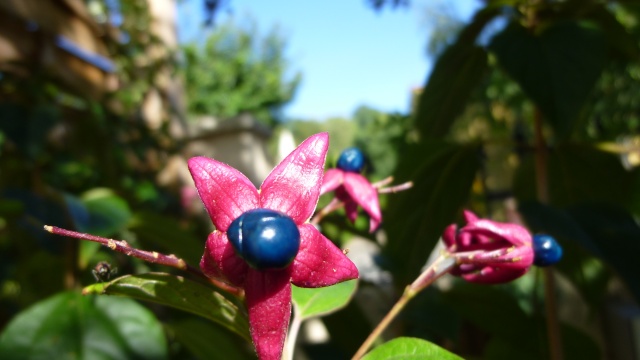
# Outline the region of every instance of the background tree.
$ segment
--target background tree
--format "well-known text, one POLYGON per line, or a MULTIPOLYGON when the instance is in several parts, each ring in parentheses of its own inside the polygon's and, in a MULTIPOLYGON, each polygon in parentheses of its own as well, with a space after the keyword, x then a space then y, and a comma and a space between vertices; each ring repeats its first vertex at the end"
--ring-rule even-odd
POLYGON ((276 27, 264 35, 260 34, 254 21, 249 21, 238 23, 232 19, 213 28, 204 43, 194 42, 183 47, 184 59, 182 70, 185 82, 187 105, 189 113, 196 115, 209 115, 225 118, 237 115, 243 112, 249 112, 265 124, 273 125, 282 118, 281 108, 293 98, 301 77, 300 73, 292 74, 290 64, 285 56, 286 42, 276 27))

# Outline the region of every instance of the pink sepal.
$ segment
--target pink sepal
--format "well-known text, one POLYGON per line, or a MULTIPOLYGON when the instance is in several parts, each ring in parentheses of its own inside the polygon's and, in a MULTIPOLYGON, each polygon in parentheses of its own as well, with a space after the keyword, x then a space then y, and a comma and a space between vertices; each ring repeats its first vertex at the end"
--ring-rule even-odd
POLYGON ((291 313, 291 294, 290 269, 271 271, 260 271, 249 268, 245 282, 245 293, 252 339, 259 359, 264 360, 280 360, 281 358, 291 313))
POLYGON ((495 222, 495 221, 484 219, 480 219, 463 227, 462 231, 469 233, 475 236, 487 236, 495 239, 497 237, 510 243, 517 246, 524 245, 530 246, 532 242, 531 236, 527 229, 521 226, 516 224, 495 222))
POLYGON ((226 231, 232 221, 248 210, 258 208, 258 193, 255 187, 246 176, 237 170, 223 163, 204 157, 195 157, 188 160, 188 166, 195 183, 199 195, 215 227, 221 231, 226 231))
POLYGON ((237 256, 230 242, 228 241, 226 233, 214 231, 209 236, 206 242, 205 251, 200 264, 201 268, 206 275, 212 277, 220 277, 220 275, 227 279, 235 286, 243 287, 243 285, 248 268, 249 268, 246 262, 237 256))
POLYGON ((340 186, 343 182, 343 176, 344 172, 339 169, 334 168, 330 169, 324 174, 323 181, 320 192, 320 194, 324 194, 333 191, 340 186))
POLYGON ((517 270, 504 268, 492 267, 487 266, 479 270, 474 270, 467 273, 463 273, 459 275, 469 282, 485 284, 496 284, 509 282, 518 278, 525 274, 528 270, 528 268, 520 269, 517 270))
POLYGON ((343 185, 346 190, 354 201, 361 206, 370 217, 370 232, 373 232, 382 219, 378 197, 378 191, 369 182, 366 178, 359 174, 345 171, 343 185))
POLYGON ((272 170, 261 186, 260 201, 262 207, 282 212, 291 217, 296 224, 300 225, 310 218, 316 207, 320 192, 320 185, 322 181, 324 164, 329 141, 327 133, 319 133, 308 138, 272 170))
POLYGON ((329 240, 325 237, 311 224, 304 224, 299 227, 301 238, 301 243, 299 252, 291 266, 292 276, 292 283, 297 286, 308 288, 322 287, 331 285, 348 280, 355 279, 359 276, 358 270, 352 261, 337 247, 329 240))

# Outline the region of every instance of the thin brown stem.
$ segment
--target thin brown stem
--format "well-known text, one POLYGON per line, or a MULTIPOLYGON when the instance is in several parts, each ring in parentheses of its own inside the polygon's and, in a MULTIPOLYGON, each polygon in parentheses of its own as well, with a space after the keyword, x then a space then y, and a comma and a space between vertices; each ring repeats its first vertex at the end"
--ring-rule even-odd
POLYGON ((456 264, 456 260, 448 254, 444 254, 439 257, 410 285, 406 287, 401 297, 367 338, 352 358, 352 360, 357 360, 364 356, 381 334, 392 322, 403 309, 410 300, 440 277, 450 271, 456 264))
MULTIPOLYGON (((544 278, 546 323, 549 343, 550 360, 563 360, 562 341, 557 313, 557 308, 555 284, 552 267, 543 268, 544 278)), ((548 172, 548 157, 547 146, 544 138, 542 120, 542 114, 539 108, 535 108, 534 119, 535 147, 536 188, 538 201, 543 204, 549 204, 548 172)))
POLYGON ((238 296, 243 296, 243 290, 227 283, 219 279, 213 279, 206 276, 198 269, 186 263, 183 259, 179 258, 172 254, 168 255, 152 251, 146 251, 137 249, 130 246, 126 241, 110 239, 94 235, 64 229, 53 226, 45 225, 44 230, 53 234, 75 238, 99 243, 108 247, 112 250, 130 256, 141 259, 148 262, 167 266, 191 273, 196 276, 206 280, 215 286, 232 294, 238 296))
POLYGON ((413 185, 413 182, 409 181, 402 184, 397 185, 389 187, 379 188, 378 189, 378 193, 395 193, 406 190, 410 189, 413 185))
POLYGON ((344 202, 341 201, 336 198, 333 198, 330 203, 323 208, 317 213, 316 213, 310 221, 311 224, 315 225, 319 224, 319 223, 324 217, 332 212, 337 210, 344 206, 344 202))

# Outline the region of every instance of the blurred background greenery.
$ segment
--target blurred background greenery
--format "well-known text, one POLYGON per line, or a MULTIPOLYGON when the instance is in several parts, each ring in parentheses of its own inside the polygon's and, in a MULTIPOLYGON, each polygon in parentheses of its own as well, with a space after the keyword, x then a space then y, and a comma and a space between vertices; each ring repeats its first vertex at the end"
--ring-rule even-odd
MULTIPOLYGON (((322 319, 330 340, 318 343, 301 338, 301 352, 309 359, 346 358, 352 355, 405 285, 420 273, 446 224, 459 221, 462 207, 499 220, 522 221, 534 232, 552 233, 565 249, 565 259, 553 269, 558 304, 545 304, 542 272, 536 269, 512 284, 492 287, 468 285, 447 277, 415 300, 386 336, 415 336, 433 341, 468 359, 549 359, 544 307, 553 306, 559 315, 564 359, 640 359, 640 297, 639 158, 640 0, 485 1, 469 24, 443 14, 432 38, 424 41, 436 64, 421 89, 416 89, 410 113, 386 113, 371 106, 360 106, 351 117, 320 120, 284 118, 282 107, 292 100, 303 74, 291 74, 292 64, 284 55, 287 35, 274 30, 260 34, 254 21, 217 23, 203 44, 178 44, 175 38, 175 3, 140 0, 7 0, 0 3, 0 330, 0 357, 9 359, 52 358, 244 359, 253 356, 250 344, 219 325, 170 308, 113 297, 80 297, 79 289, 94 282, 91 271, 99 261, 108 261, 120 275, 153 271, 172 272, 84 242, 52 236, 41 229, 48 224, 129 241, 135 247, 177 254, 197 266, 209 228, 183 164, 193 154, 215 156, 244 171, 257 186, 278 159, 288 133, 296 144, 315 132, 328 131, 332 137, 327 166, 333 166, 342 148, 357 145, 367 155, 366 175, 375 181, 393 175, 397 182, 414 181, 413 190, 381 197, 384 220, 381 231, 369 235, 364 214, 353 227, 340 212, 324 218, 322 232, 354 254, 365 242, 367 263, 356 299, 345 310, 322 319), (546 157, 545 169, 548 195, 541 198, 534 156, 543 149, 546 157), (545 147, 536 147, 536 124, 540 125, 545 147)), ((394 11, 409 1, 364 1, 373 11, 394 11)), ((203 0, 212 20, 222 2, 203 0)))

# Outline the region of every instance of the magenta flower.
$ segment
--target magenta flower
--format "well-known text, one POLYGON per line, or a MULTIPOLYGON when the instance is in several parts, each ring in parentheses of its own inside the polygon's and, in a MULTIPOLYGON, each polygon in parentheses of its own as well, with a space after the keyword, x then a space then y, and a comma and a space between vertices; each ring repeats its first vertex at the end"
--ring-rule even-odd
POLYGON ((459 276, 470 282, 491 284, 508 282, 517 278, 526 273, 533 263, 534 253, 532 246, 532 238, 529 232, 524 227, 514 224, 497 222, 486 219, 480 219, 472 212, 465 210, 464 215, 468 225, 458 229, 456 224, 452 224, 445 229, 443 236, 443 240, 448 252, 455 256, 458 264, 451 272, 454 276, 459 276))
POLYGON ((281 359, 282 352, 291 313, 291 282, 297 286, 310 288, 327 286, 358 277, 358 271, 354 264, 330 241, 308 222, 315 209, 320 193, 325 159, 328 147, 328 133, 320 133, 308 138, 273 170, 257 190, 245 176, 234 168, 215 160, 203 157, 196 157, 189 160, 188 164, 199 194, 216 229, 209 235, 200 267, 208 277, 224 278, 234 285, 244 289, 252 339, 260 359, 281 359), (267 242, 253 247, 255 237, 267 242))
POLYGON ((349 148, 342 153, 338 161, 338 167, 327 171, 325 175, 321 189, 321 195, 335 190, 336 199, 344 203, 345 209, 347 216, 352 223, 356 221, 358 205, 362 207, 369 216, 370 220, 370 227, 369 231, 372 232, 378 227, 382 219, 378 197, 378 190, 363 176, 359 173, 364 165, 364 157, 358 149, 354 148, 349 148))

